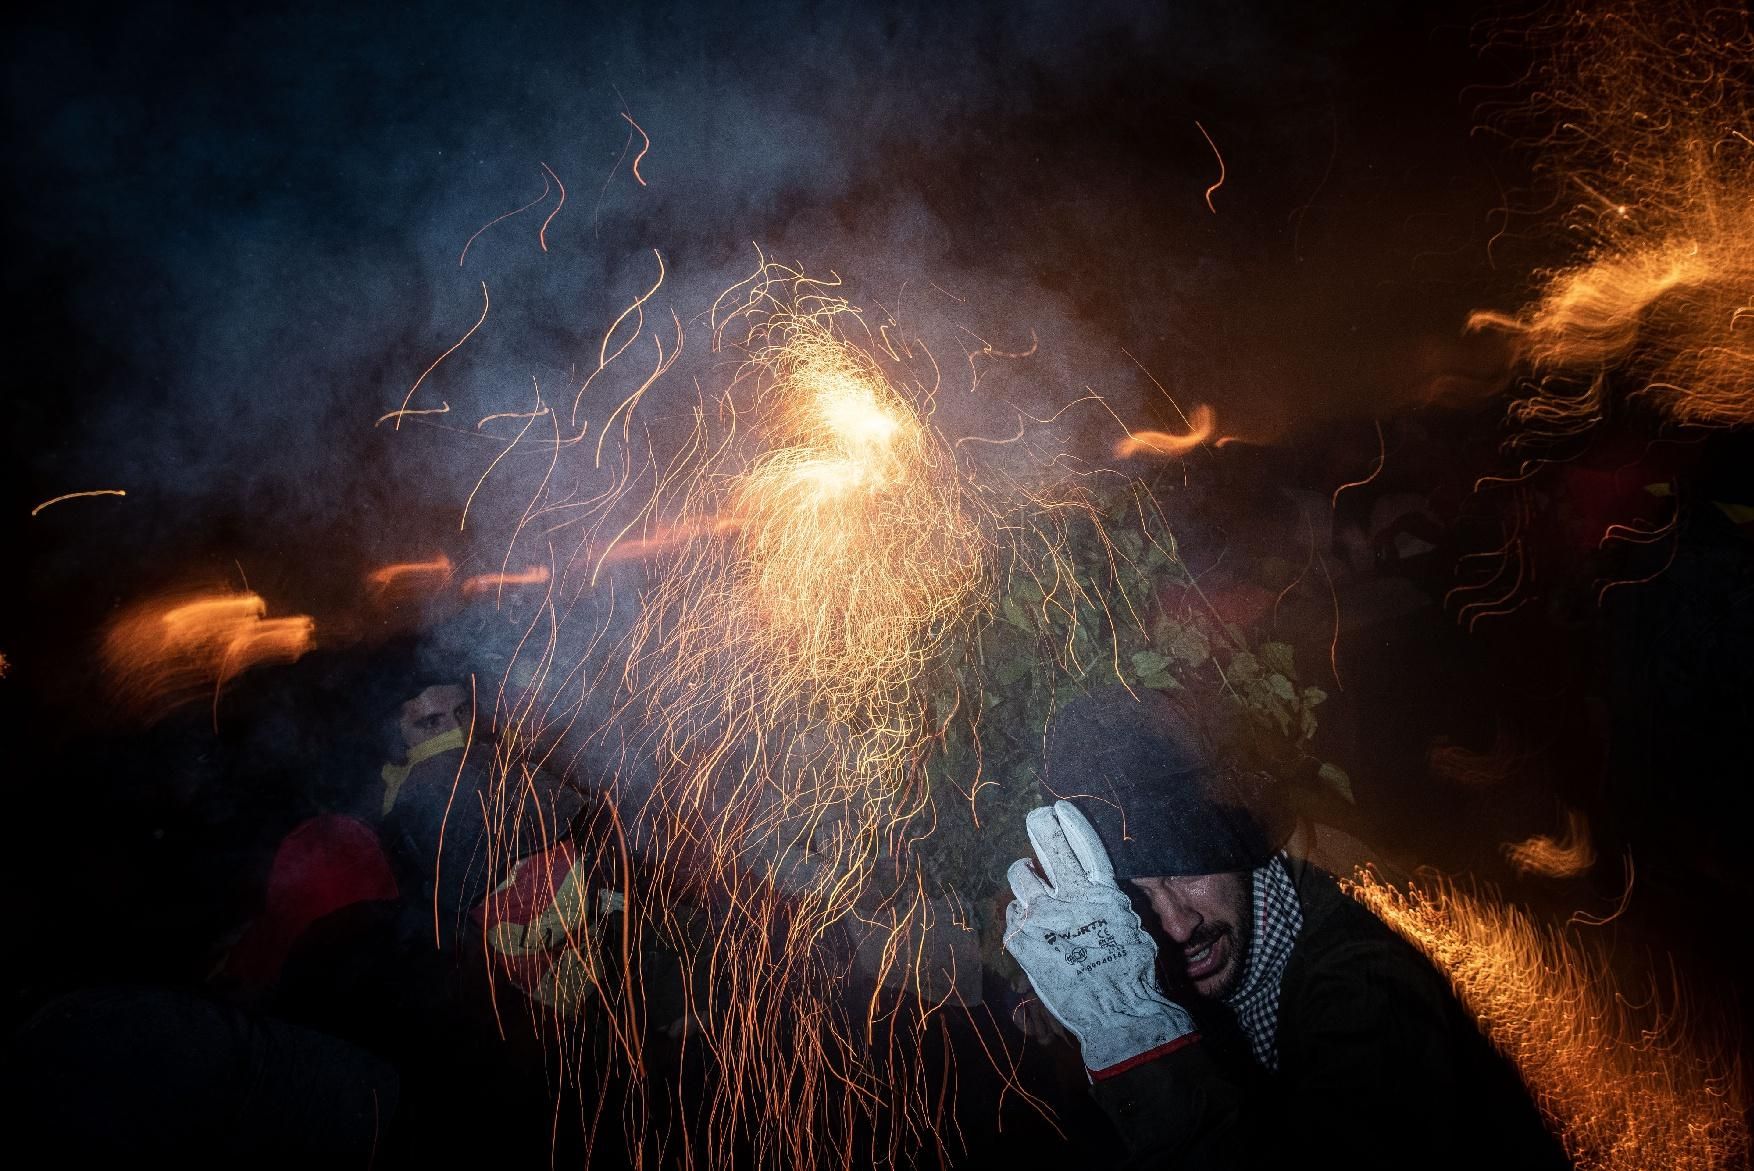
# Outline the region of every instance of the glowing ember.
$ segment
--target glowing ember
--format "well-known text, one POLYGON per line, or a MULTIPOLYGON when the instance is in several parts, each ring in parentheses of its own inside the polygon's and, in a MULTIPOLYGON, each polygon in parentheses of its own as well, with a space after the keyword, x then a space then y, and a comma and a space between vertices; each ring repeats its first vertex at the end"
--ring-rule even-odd
POLYGON ((1561 836, 1538 835, 1518 843, 1507 843, 1504 847, 1504 854, 1519 874, 1535 874, 1555 878, 1568 878, 1587 872, 1596 860, 1587 819, 1578 810, 1568 810, 1566 814, 1567 828, 1561 836))
POLYGON ((393 563, 377 568, 367 575, 367 582, 381 590, 406 584, 431 582, 438 585, 449 579, 453 572, 453 565, 448 557, 442 554, 428 561, 393 563))
POLYGON ((539 585, 548 582, 551 572, 544 566, 530 566, 523 571, 515 573, 489 573, 472 576, 463 583, 461 591, 466 598, 501 590, 506 586, 539 585))
POLYGON ((1197 405, 1187 420, 1189 429, 1184 435, 1152 430, 1133 432, 1115 444, 1114 453, 1117 458, 1127 458, 1139 456, 1156 456, 1171 457, 1183 455, 1211 439, 1214 432, 1215 420, 1213 410, 1207 405, 1197 405))

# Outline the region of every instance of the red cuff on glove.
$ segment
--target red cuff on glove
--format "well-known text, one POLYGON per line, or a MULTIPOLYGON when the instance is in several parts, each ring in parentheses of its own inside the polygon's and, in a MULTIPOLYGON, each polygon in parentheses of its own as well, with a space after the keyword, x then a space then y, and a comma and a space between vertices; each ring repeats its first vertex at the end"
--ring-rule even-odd
POLYGON ((1130 1070, 1178 1050, 1199 1039, 1199 1034, 1195 1032, 1186 1034, 1104 1069, 1087 1071, 1091 1082, 1104 1080, 1120 1075, 1130 1070))

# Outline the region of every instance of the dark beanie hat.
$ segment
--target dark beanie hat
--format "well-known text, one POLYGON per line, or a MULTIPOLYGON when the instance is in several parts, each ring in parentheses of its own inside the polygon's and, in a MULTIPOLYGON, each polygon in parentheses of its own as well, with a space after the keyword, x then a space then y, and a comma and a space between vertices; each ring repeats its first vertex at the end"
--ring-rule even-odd
POLYGON ((1291 818, 1277 786, 1266 776, 1223 766, 1215 760, 1205 736, 1188 713, 1161 692, 1141 687, 1136 694, 1114 685, 1067 702, 1049 724, 1045 781, 1054 794, 1072 801, 1091 822, 1108 850, 1118 878, 1201 875, 1254 869, 1274 854, 1288 837, 1291 818))

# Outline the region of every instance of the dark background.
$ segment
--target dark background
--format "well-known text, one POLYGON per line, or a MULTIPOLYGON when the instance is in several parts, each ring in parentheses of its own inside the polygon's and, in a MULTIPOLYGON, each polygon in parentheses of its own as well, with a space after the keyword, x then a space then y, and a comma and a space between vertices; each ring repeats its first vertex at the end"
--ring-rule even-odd
MULTIPOLYGON (((254 5, 216 16, 182 5, 58 5, 12 21, 6 47, 4 604, 0 617, 14 926, 30 958, 9 966, 10 1021, 61 989, 102 979, 198 980, 217 940, 249 910, 274 840, 331 787, 374 776, 429 608, 364 602, 358 582, 373 565, 446 553, 462 566, 495 566, 504 548, 496 503, 460 534, 456 512, 495 448, 450 419, 524 407, 527 383, 565 384, 664 256, 667 302, 693 331, 713 297, 752 268, 754 252, 844 278, 854 303, 884 307, 926 336, 979 338, 1038 356, 947 416, 967 433, 1001 433, 1095 388, 1131 426, 1178 425, 1150 375, 1184 408, 1209 402, 1233 443, 1190 456, 1178 502, 1191 560, 1240 587, 1319 552, 1333 595, 1312 575, 1278 617, 1308 679, 1331 690, 1322 746, 1351 773, 1357 802, 1330 815, 1397 863, 1481 876, 1544 914, 1605 913, 1638 875, 1612 944, 1631 970, 1670 965, 1730 1049, 1747 899, 1750 542, 1703 511, 1690 515, 1663 575, 1595 599, 1598 578, 1653 574, 1665 561, 1602 564, 1572 530, 1617 517, 1567 479, 1543 485, 1526 604, 1468 630, 1445 600, 1462 554, 1493 547, 1511 504, 1473 483, 1501 469, 1504 350, 1461 329, 1471 309, 1515 310, 1543 268, 1576 255, 1523 144, 1494 130, 1538 46, 1499 36, 1512 15, 1477 5, 1342 2, 1198 5, 618 6, 254 5), (104 624, 122 605, 165 587, 248 582, 278 612, 316 616, 319 651, 241 680, 219 706, 140 728, 110 710, 95 653, 104 624), (1600 862, 1580 880, 1517 879, 1499 845, 1560 827, 1560 801, 1589 815, 1600 862), (373 426, 480 313, 483 280, 494 290, 493 328, 435 374, 416 405, 451 402, 451 418, 373 426), (1513 762, 1496 783, 1468 788, 1432 776, 1427 754, 1445 744, 1513 762), (1410 508, 1433 516, 1431 548, 1401 561, 1368 539, 1410 508), (538 244, 551 199, 464 244, 479 227, 544 190, 546 163, 568 192, 538 244), (102 486, 129 493, 27 514, 51 495, 102 486)), ((695 352, 645 406, 659 437, 711 368, 695 352)), ((1681 446, 1733 499, 1744 456, 1731 436, 1681 446)), ((1110 434, 1071 428, 1068 449, 1099 460, 1110 434)))

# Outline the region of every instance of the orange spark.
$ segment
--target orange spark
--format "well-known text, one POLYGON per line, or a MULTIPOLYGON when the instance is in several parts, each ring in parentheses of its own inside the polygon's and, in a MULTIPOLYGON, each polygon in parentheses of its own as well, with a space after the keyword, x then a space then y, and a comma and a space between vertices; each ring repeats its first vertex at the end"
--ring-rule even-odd
POLYGON ((40 503, 29 512, 32 517, 51 506, 71 499, 101 496, 107 496, 126 497, 126 491, 119 489, 101 489, 72 492, 60 495, 40 503))
POLYGON ((547 229, 563 207, 566 200, 566 188, 546 162, 541 162, 542 168, 559 189, 560 197, 555 207, 546 218, 539 231, 539 243, 542 251, 547 252, 546 235, 547 229))
POLYGON ((1205 200, 1210 210, 1216 215, 1216 209, 1212 201, 1212 196, 1225 182, 1226 169, 1224 160, 1212 138, 1197 119, 1195 124, 1207 141, 1217 160, 1220 168, 1217 180, 1204 193, 1205 200))
POLYGON ((485 224, 468 238, 459 256, 458 266, 462 267, 469 248, 478 237, 490 228, 505 220, 530 209, 547 197, 551 188, 549 179, 544 177, 544 191, 530 202, 511 211, 504 213, 485 224))
POLYGON ((627 112, 623 111, 620 116, 624 118, 634 130, 639 132, 643 140, 643 144, 632 163, 631 170, 634 177, 642 186, 647 184, 639 172, 640 163, 648 152, 651 144, 649 137, 643 129, 627 112))
POLYGON ((448 402, 443 402, 439 408, 409 409, 400 409, 389 412, 381 416, 375 421, 374 426, 390 419, 396 419, 398 429, 402 418, 446 414, 450 410, 448 402))
POLYGON ((490 306, 490 300, 487 284, 483 281, 481 285, 484 303, 479 319, 467 332, 434 360, 421 374, 411 386, 398 410, 386 414, 376 422, 380 424, 388 418, 395 417, 397 421, 395 429, 399 430, 402 416, 407 414, 424 413, 441 413, 449 410, 448 403, 436 412, 410 412, 408 406, 419 387, 438 365, 464 344, 480 327, 485 320, 490 306))
POLYGON ((1381 473, 1386 462, 1386 446, 1380 419, 1375 424, 1379 445, 1378 457, 1371 471, 1362 479, 1341 484, 1333 492, 1330 503, 1331 510, 1337 507, 1338 498, 1344 491, 1369 484, 1381 473))
POLYGON ((1188 418, 1189 431, 1183 434, 1151 430, 1132 432, 1114 445, 1115 458, 1129 458, 1142 455, 1172 457, 1184 455, 1208 440, 1214 432, 1215 418, 1211 407, 1197 404, 1188 418))
POLYGON ((537 585, 546 583, 550 578, 550 570, 545 566, 531 566, 519 573, 489 573, 472 576, 464 581, 460 590, 466 598, 506 586, 537 585))
POLYGON ((435 558, 427 561, 393 563, 377 568, 367 575, 368 583, 380 588, 387 588, 408 579, 435 577, 448 579, 454 570, 448 555, 441 554, 435 558))

